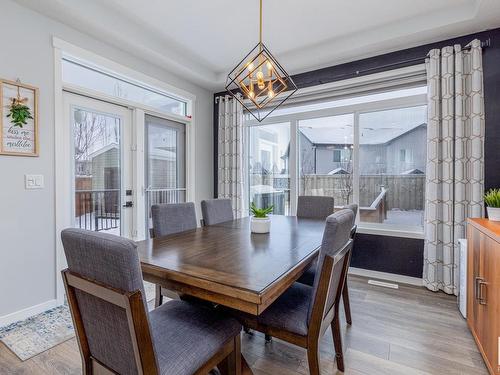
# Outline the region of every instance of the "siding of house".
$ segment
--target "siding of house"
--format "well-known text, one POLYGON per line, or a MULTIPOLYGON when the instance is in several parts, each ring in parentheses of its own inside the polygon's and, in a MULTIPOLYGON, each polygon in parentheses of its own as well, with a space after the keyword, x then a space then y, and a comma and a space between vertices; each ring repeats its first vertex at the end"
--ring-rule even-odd
POLYGON ((92 190, 119 189, 120 187, 119 183, 114 183, 106 182, 106 175, 105 177, 106 170, 110 171, 110 168, 116 168, 116 177, 119 182, 119 180, 120 153, 118 148, 113 148, 97 155, 92 158, 92 190))

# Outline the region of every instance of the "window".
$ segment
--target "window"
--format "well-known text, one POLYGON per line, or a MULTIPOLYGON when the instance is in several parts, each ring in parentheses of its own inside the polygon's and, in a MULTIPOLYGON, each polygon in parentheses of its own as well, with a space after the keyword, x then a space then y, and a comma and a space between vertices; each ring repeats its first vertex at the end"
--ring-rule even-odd
POLYGON ((341 149, 334 149, 333 152, 333 162, 337 162, 336 163, 340 162, 342 158, 342 154, 341 149))
MULTIPOLYGON (((296 180, 296 192, 288 190, 292 197, 287 196, 286 205, 290 206, 290 198, 293 202, 297 195, 317 195, 334 197, 336 209, 355 201, 359 206, 359 221, 362 228, 404 231, 410 233, 423 232, 423 220, 424 216, 427 114, 426 99, 426 85, 417 88, 403 89, 357 97, 284 108, 280 112, 276 111, 260 125, 252 120, 247 122, 251 130, 252 151, 260 131, 275 130, 275 139, 286 152, 280 155, 280 167, 274 167, 271 173, 266 168, 263 172, 276 174, 290 159, 290 149, 296 150, 297 156, 292 159, 297 164, 286 168, 287 187, 296 180), (277 127, 281 129, 278 136, 277 127)), ((262 152, 268 150, 265 140, 260 135, 260 159, 264 159, 262 152)), ((277 164, 279 155, 270 153, 271 164, 277 164)), ((277 184, 274 180, 270 183, 274 189, 277 184)))
POLYGON ((290 123, 279 123, 262 126, 251 127, 249 131, 250 146, 249 149, 249 193, 250 201, 261 207, 272 205, 274 206, 273 214, 290 214, 290 179, 288 162, 290 147, 290 123))
POLYGON ((187 103, 181 100, 168 95, 158 90, 138 84, 132 82, 90 67, 65 58, 62 60, 63 82, 95 91, 111 96, 148 106, 156 109, 162 112, 185 116, 187 115, 187 103))
POLYGON ((386 225, 416 227, 423 227, 423 218, 426 153, 426 113, 427 109, 425 105, 421 106, 393 109, 373 112, 361 113, 359 119, 360 136, 359 147, 359 200, 362 209, 360 218, 361 222, 382 223, 386 225), (414 161, 411 155, 415 155, 414 161))
POLYGON ((352 203, 353 199, 352 153, 354 114, 345 115, 331 116, 312 119, 300 120, 298 124, 298 140, 300 152, 299 159, 299 195, 333 196, 337 206, 352 203), (333 151, 334 159, 330 157, 333 151))

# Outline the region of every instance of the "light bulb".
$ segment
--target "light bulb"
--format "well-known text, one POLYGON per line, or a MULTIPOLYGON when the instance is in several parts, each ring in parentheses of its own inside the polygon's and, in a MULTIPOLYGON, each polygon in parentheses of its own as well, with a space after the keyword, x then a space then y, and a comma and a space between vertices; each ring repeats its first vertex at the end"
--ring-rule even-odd
POLYGON ((252 72, 254 70, 254 66, 253 62, 248 62, 247 64, 247 68, 249 72, 252 72))
POLYGON ((248 95, 250 97, 248 98, 254 99, 255 97, 255 95, 254 91, 250 91, 248 95))
POLYGON ((275 94, 273 90, 273 86, 272 81, 269 81, 268 86, 268 96, 271 100, 275 95, 275 94))
POLYGON ((264 75, 262 71, 258 71, 256 74, 258 88, 261 90, 264 89, 265 85, 264 79, 264 75))
POLYGON ((268 70, 269 77, 272 77, 273 67, 270 61, 268 59, 266 65, 266 66, 268 70))

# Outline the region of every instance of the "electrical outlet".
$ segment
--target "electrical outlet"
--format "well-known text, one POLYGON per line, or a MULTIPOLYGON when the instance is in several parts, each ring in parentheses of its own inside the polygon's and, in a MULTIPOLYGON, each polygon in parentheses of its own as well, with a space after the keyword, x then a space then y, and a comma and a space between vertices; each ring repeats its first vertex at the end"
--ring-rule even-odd
POLYGON ((42 175, 34 175, 28 174, 26 175, 25 176, 25 188, 28 189, 40 189, 44 188, 44 176, 42 175))

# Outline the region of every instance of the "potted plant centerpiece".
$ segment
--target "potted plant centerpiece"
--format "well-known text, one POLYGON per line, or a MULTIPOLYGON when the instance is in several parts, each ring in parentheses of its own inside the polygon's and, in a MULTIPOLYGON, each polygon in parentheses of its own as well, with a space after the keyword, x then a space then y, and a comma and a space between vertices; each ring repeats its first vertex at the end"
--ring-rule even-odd
POLYGON ((488 219, 494 221, 500 221, 500 189, 491 189, 484 195, 484 200, 487 206, 488 219))
POLYGON ((268 215, 272 212, 274 207, 272 206, 265 208, 257 208, 254 202, 252 202, 250 208, 252 214, 251 221, 251 233, 269 233, 270 229, 271 221, 268 215))

